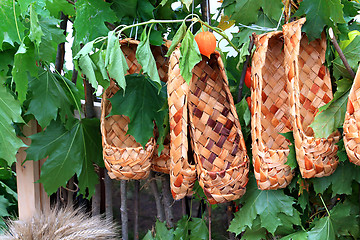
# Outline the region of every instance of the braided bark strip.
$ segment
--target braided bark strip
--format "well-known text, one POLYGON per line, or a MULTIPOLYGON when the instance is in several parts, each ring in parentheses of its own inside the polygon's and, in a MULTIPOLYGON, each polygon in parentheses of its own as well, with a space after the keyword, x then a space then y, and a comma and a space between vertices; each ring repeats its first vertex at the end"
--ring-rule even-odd
POLYGON ((195 153, 195 160, 199 183, 208 199, 211 204, 227 202, 240 198, 246 192, 246 185, 248 181, 249 161, 246 151, 245 144, 233 100, 228 86, 228 82, 219 52, 212 54, 210 59, 205 58, 193 68, 193 75, 190 84, 190 90, 188 103, 190 119, 192 145, 195 153))
POLYGON ((309 43, 308 39, 305 34, 301 34, 301 28, 305 21, 305 17, 297 21, 284 25, 283 30, 285 45, 284 49, 285 55, 285 69, 288 80, 288 88, 290 100, 290 109, 297 159, 300 169, 303 178, 321 177, 331 175, 335 170, 338 164, 338 158, 336 154, 338 147, 335 143, 339 140, 339 132, 335 132, 327 138, 315 138, 313 130, 309 125, 313 122, 315 116, 318 108, 326 104, 333 98, 330 77, 328 69, 324 65, 325 60, 326 42, 324 32, 321 39, 317 39, 309 43))
POLYGON ((189 163, 188 154, 189 147, 188 146, 188 110, 187 105, 189 89, 189 86, 180 74, 179 62, 180 54, 179 49, 176 49, 171 55, 169 61, 169 75, 167 88, 168 92, 169 115, 170 127, 170 135, 171 139, 170 148, 170 184, 173 197, 176 200, 180 199, 188 195, 192 195, 192 189, 196 179, 196 173, 194 164, 189 163))
POLYGON ((344 133, 344 143, 346 151, 350 161, 355 164, 360 166, 360 134, 359 136, 360 130, 360 66, 359 66, 348 98, 347 109, 345 116, 345 119, 343 127, 344 133))
POLYGON ((155 149, 153 158, 152 159, 151 164, 151 168, 153 171, 160 172, 167 174, 169 174, 170 170, 170 147, 169 140, 170 136, 167 136, 167 137, 164 142, 164 148, 161 152, 160 156, 159 157, 157 149, 155 149))
POLYGON ((257 182, 258 188, 262 190, 285 188, 291 181, 293 177, 293 172, 286 163, 289 152, 288 146, 290 143, 285 137, 279 134, 292 131, 292 127, 290 121, 290 109, 287 88, 287 80, 283 63, 284 59, 283 43, 281 31, 277 31, 260 35, 255 37, 256 50, 252 59, 252 78, 251 95, 252 117, 251 122, 252 130, 252 147, 254 171, 257 182))
MULTIPOLYGON (((150 139, 143 149, 139 143, 135 141, 134 137, 126 134, 130 120, 127 116, 121 115, 117 115, 106 117, 111 111, 112 106, 109 100, 119 89, 113 80, 110 80, 110 86, 104 91, 101 106, 101 128, 103 148, 103 157, 106 169, 107 168, 109 177, 113 179, 122 180, 136 179, 137 180, 147 178, 149 174, 151 166, 151 161, 156 145, 154 137, 150 139)), ((141 67, 136 58, 136 49, 139 41, 128 39, 120 40, 121 47, 126 59, 129 68, 127 74, 140 73, 141 67)), ((152 47, 153 52, 154 52, 160 77, 162 80, 167 79, 167 70, 168 66, 167 59, 160 54, 164 51, 161 47, 152 47)))

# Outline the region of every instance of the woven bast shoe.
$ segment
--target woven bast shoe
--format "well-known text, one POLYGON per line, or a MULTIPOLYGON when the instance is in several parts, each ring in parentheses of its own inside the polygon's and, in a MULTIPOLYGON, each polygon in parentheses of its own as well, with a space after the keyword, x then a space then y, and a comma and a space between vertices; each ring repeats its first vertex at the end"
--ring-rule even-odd
POLYGON ((195 66, 192 71, 193 75, 190 84, 190 90, 188 103, 190 119, 192 147, 193 146, 197 172, 200 186, 204 189, 204 192, 211 204, 220 203, 237 199, 245 193, 248 180, 249 162, 241 129, 232 97, 228 86, 228 82, 220 55, 217 51, 216 53, 212 54, 209 60, 204 57, 202 61, 195 66))
POLYGON ((179 49, 176 49, 171 55, 169 61, 169 70, 167 87, 168 93, 169 116, 170 126, 170 135, 171 139, 170 152, 170 184, 173 197, 176 200, 180 199, 188 195, 192 195, 192 189, 196 179, 196 174, 195 165, 189 162, 188 155, 189 146, 188 145, 188 110, 187 105, 189 90, 189 86, 180 74, 179 62, 180 54, 179 49))
POLYGON ((153 171, 160 172, 167 174, 169 174, 170 170, 170 140, 170 136, 167 136, 165 139, 164 143, 164 147, 159 156, 157 149, 155 149, 153 157, 151 161, 151 168, 153 171))
POLYGON ((357 165, 360 165, 360 66, 359 66, 348 98, 347 109, 345 116, 345 119, 343 127, 344 141, 345 148, 350 161, 351 162, 357 165))
MULTIPOLYGON (((121 180, 137 179, 137 180, 146 178, 149 174, 151 167, 151 161, 156 145, 154 137, 150 139, 144 147, 135 141, 134 137, 126 134, 130 120, 127 116, 117 115, 107 117, 111 111, 112 107, 111 103, 109 100, 119 89, 119 88, 112 79, 110 82, 110 86, 104 91, 101 106, 101 128, 103 148, 103 159, 110 178, 121 180)), ((129 68, 127 74, 140 73, 141 67, 136 58, 136 51, 139 41, 128 39, 120 40, 121 47, 126 59, 129 68)), ((161 80, 167 80, 168 62, 163 56, 167 50, 161 51, 162 46, 160 47, 153 47, 152 49, 154 53, 160 77, 161 80)))
POLYGON ((313 121, 318 108, 326 104, 333 98, 330 77, 328 69, 324 65, 325 60, 326 42, 324 33, 321 39, 317 39, 309 43, 308 38, 301 32, 301 28, 305 22, 305 17, 297 21, 289 23, 283 26, 283 31, 285 44, 284 48, 285 56, 285 70, 288 81, 288 88, 290 100, 290 109, 297 160, 301 173, 303 178, 307 178, 327 176, 331 175, 335 170, 338 164, 337 150, 338 146, 334 144, 338 142, 340 133, 336 132, 332 134, 327 138, 315 138, 313 130, 310 125, 313 121))
POLYGON ((287 88, 287 80, 283 63, 284 62, 283 39, 281 31, 263 34, 255 37, 256 50, 253 55, 252 60, 252 82, 251 93, 252 118, 251 122, 253 163, 255 176, 259 190, 265 190, 283 188, 287 186, 291 181, 293 177, 293 173, 290 168, 286 163, 289 152, 289 141, 279 133, 292 132, 292 127, 290 121, 289 102, 287 88))

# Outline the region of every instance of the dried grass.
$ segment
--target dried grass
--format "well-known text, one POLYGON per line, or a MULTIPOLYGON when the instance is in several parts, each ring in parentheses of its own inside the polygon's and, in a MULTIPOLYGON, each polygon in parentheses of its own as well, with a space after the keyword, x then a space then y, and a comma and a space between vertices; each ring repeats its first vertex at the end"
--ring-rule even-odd
POLYGON ((114 223, 108 220, 100 218, 102 216, 95 216, 91 217, 81 208, 74 209, 71 207, 66 207, 62 208, 55 208, 47 213, 38 213, 30 219, 26 220, 9 220, 7 223, 9 229, 5 231, 5 235, 0 237, 1 239, 14 240, 72 240, 95 239, 99 240, 116 239, 117 229, 114 223))

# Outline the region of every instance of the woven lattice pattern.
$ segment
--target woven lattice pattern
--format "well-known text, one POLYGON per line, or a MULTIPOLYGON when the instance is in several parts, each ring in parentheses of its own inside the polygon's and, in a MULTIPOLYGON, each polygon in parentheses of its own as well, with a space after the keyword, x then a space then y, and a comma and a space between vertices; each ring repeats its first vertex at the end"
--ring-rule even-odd
POLYGON ((282 31, 278 31, 256 36, 255 40, 256 48, 252 60, 252 85, 251 89, 252 107, 252 141, 253 161, 255 177, 257 181, 258 188, 263 190, 283 188, 287 186, 292 180, 293 174, 290 167, 285 164, 289 153, 288 145, 291 144, 280 133, 292 131, 292 127, 290 121, 289 102, 287 90, 287 80, 283 63, 284 59, 282 31))
MULTIPOLYGON (((110 86, 104 91, 102 100, 101 127, 103 146, 103 156, 105 165, 111 178, 120 180, 121 179, 141 179, 146 178, 149 174, 151 166, 151 161, 155 148, 155 142, 154 138, 149 139, 148 143, 143 147, 135 141, 134 137, 126 134, 128 128, 129 118, 122 115, 118 115, 106 117, 111 112, 112 106, 109 100, 119 89, 113 80, 110 80, 110 86)), ((136 56, 136 49, 139 42, 135 40, 125 39, 120 41, 121 47, 126 59, 129 68, 126 74, 140 73, 141 67, 137 61, 136 56)), ((159 56, 156 55, 157 66, 160 67, 159 74, 162 80, 167 80, 167 75, 168 65, 166 60, 163 56, 166 54, 159 56)), ((152 49, 158 54, 162 53, 162 47, 158 47, 152 49)))
POLYGON ((170 144, 168 143, 169 144, 164 144, 164 148, 161 152, 160 157, 158 154, 156 150, 155 151, 153 157, 151 161, 151 169, 154 171, 161 172, 167 174, 169 174, 170 170, 170 144))
POLYGON ((360 67, 359 67, 356 74, 352 88, 351 88, 348 100, 347 109, 345 116, 345 119, 343 127, 344 133, 344 143, 346 151, 350 161, 356 165, 360 165, 360 67))
POLYGON ((223 64, 220 55, 217 53, 212 55, 208 62, 205 58, 193 68, 193 75, 190 85, 190 90, 188 103, 190 120, 192 143, 194 149, 197 172, 200 186, 202 187, 210 203, 220 203, 234 200, 242 196, 245 192, 248 179, 248 172, 249 160, 246 153, 246 149, 235 107, 228 87, 228 83, 223 64))
POLYGON ((184 196, 192 194, 192 188, 196 179, 196 173, 194 164, 189 163, 188 154, 189 147, 188 144, 188 110, 187 105, 189 89, 189 86, 180 74, 179 62, 180 52, 177 48, 170 57, 169 62, 169 77, 167 86, 168 94, 169 115, 171 143, 170 150, 170 184, 173 197, 176 200, 183 198, 184 196))
POLYGON ((288 86, 290 101, 290 106, 297 159, 302 176, 305 178, 319 177, 331 175, 335 170, 338 164, 338 158, 336 154, 338 147, 334 144, 340 139, 338 131, 327 138, 315 138, 313 131, 309 125, 313 122, 317 109, 327 103, 333 98, 332 94, 330 77, 328 69, 324 65, 325 60, 326 42, 324 35, 319 39, 312 41, 309 45, 306 35, 301 32, 301 28, 305 21, 305 17, 297 21, 284 25, 283 30, 285 45, 284 49, 285 55, 285 71, 289 81, 288 86))

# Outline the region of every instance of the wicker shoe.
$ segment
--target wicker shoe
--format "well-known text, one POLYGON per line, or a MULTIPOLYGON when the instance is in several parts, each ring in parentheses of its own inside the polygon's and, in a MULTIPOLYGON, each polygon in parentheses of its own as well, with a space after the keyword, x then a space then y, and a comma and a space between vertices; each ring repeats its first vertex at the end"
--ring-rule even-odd
POLYGON ((313 121, 318 108, 326 104, 333 98, 330 77, 328 69, 324 65, 325 60, 326 42, 324 33, 321 39, 317 39, 309 43, 307 36, 301 32, 301 28, 305 22, 305 17, 297 21, 289 23, 283 26, 283 30, 285 45, 284 49, 285 55, 285 71, 288 78, 288 88, 290 100, 290 109, 297 159, 300 169, 303 178, 307 178, 327 176, 331 175, 335 170, 338 164, 338 158, 336 154, 338 147, 335 143, 339 141, 339 133, 335 132, 327 138, 315 138, 313 129, 309 126, 313 121))
POLYGON ((235 200, 240 197, 245 193, 248 180, 249 162, 241 129, 232 97, 228 86, 228 82, 219 52, 211 55, 210 59, 205 58, 193 68, 193 75, 190 84, 190 90, 188 103, 190 120, 192 145, 195 153, 195 159, 197 172, 200 186, 204 189, 205 194, 211 204, 235 200))
POLYGON ((360 66, 359 66, 348 98, 347 109, 345 116, 345 119, 343 127, 344 132, 344 143, 346 151, 350 161, 351 162, 357 165, 360 165, 360 66))
POLYGON ((187 105, 189 90, 189 86, 180 74, 179 62, 180 54, 179 49, 176 49, 171 55, 169 61, 169 69, 167 89, 168 91, 169 116, 170 124, 170 135, 171 139, 170 152, 170 182, 172 194, 175 200, 181 199, 187 195, 192 195, 192 189, 196 179, 196 173, 194 164, 189 163, 188 154, 189 147, 188 144, 188 112, 187 105))
POLYGON ((283 133, 292 131, 292 127, 290 121, 289 102, 287 88, 287 80, 283 63, 284 61, 283 40, 282 31, 263 34, 255 37, 256 50, 252 59, 252 82, 251 93, 252 118, 251 122, 253 163, 255 176, 259 190, 265 190, 283 188, 287 186, 291 181, 293 177, 293 173, 290 167, 286 163, 289 152, 289 143, 287 139, 279 133, 283 133))
MULTIPOLYGON (((112 108, 111 102, 109 100, 119 89, 119 88, 112 79, 110 82, 110 86, 104 91, 101 106, 101 128, 103 148, 103 157, 105 165, 108 171, 108 175, 113 179, 123 180, 134 179, 145 179, 149 174, 151 166, 151 161, 156 145, 154 137, 150 139, 143 149, 139 143, 135 141, 134 137, 126 134, 130 120, 127 116, 117 115, 107 117, 112 108)), ((127 74, 140 73, 141 67, 136 58, 136 49, 139 41, 128 39, 120 40, 121 48, 125 56, 129 68, 127 74)), ((152 49, 156 60, 160 79, 167 79, 167 74, 168 64, 162 53, 166 53, 166 50, 162 51, 160 47, 153 47, 152 49)))

